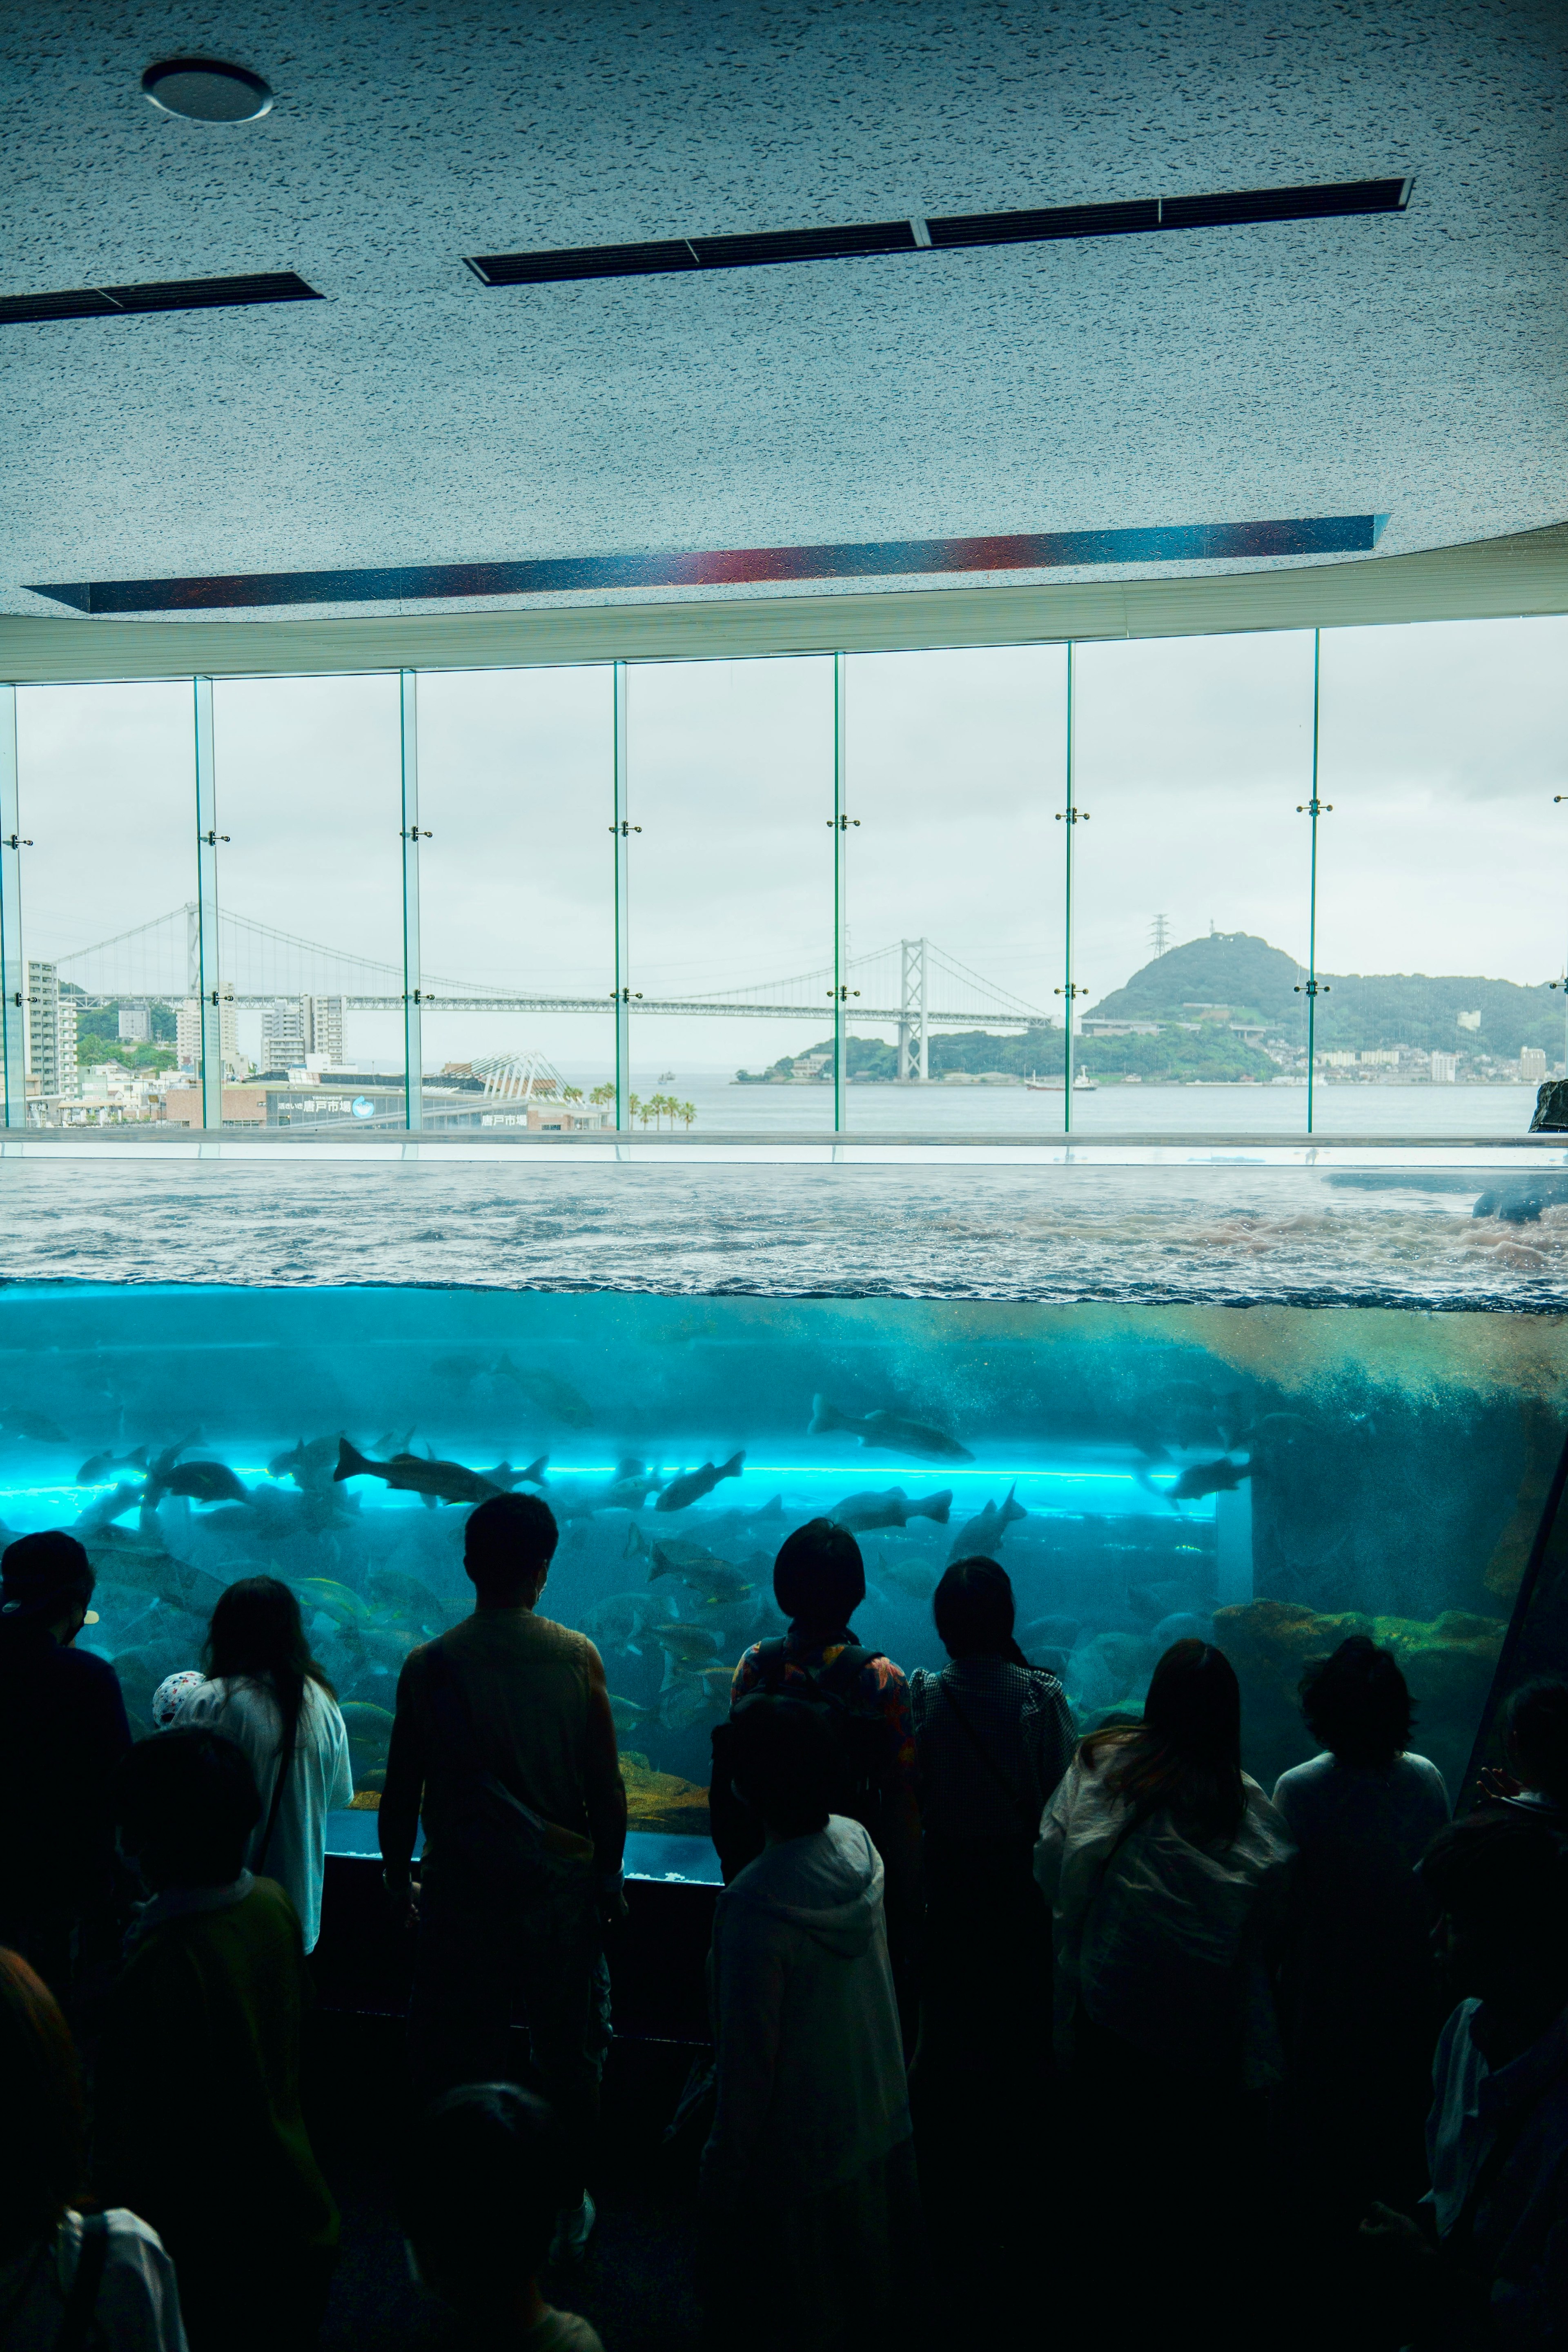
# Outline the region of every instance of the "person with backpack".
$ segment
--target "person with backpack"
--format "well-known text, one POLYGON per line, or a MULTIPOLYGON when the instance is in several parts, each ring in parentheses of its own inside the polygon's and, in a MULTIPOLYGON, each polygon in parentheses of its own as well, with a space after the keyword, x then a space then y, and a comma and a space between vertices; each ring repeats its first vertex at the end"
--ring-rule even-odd
POLYGON ((178 1727, 204 1726, 233 1739, 247 1756, 256 1780, 263 1813, 245 1859, 249 1870, 280 1883, 295 1906, 307 1956, 319 1940, 328 1813, 350 1806, 353 1793, 346 1727, 331 1686, 310 1652, 297 1600, 288 1586, 269 1575, 237 1580, 222 1593, 212 1612, 204 1661, 205 1675, 183 1697, 173 1720, 178 1727))
POLYGON ((10 2352, 186 2352, 174 2265, 156 2231, 128 2210, 88 2210, 87 2116, 80 2064, 63 2015, 43 1981, 18 1954, 0 1948, 0 2084, 4 2092, 5 2129, 0 2132, 0 2343, 10 2352))
POLYGON ((717 2063, 717 2105, 699 2178, 705 2228, 710 2341, 867 2352, 905 2342, 924 2290, 921 2221, 899 2017, 884 1930, 882 1863, 864 1826, 829 1810, 839 1767, 828 1710, 793 1697, 754 1694, 737 1704, 727 1743, 736 1797, 759 1821, 763 1850, 725 1885, 715 1906, 710 1976, 717 2063))
MULTIPOLYGON (((881 1651, 857 1644, 847 1628, 866 1592, 863 1559, 853 1535, 824 1517, 794 1529, 776 1554, 772 1579, 775 1601, 791 1623, 784 1636, 754 1644, 742 1654, 731 1680, 731 1723, 743 1700, 758 1694, 794 1697, 822 1711, 833 1757, 832 1811, 860 1822, 870 1835, 883 1864, 888 1939, 907 2025, 912 2024, 921 1906, 920 1814, 917 1793, 917 1757, 906 1677, 881 1651)), ((731 1725, 714 1730, 710 1814, 713 1837, 726 1884, 763 1850, 761 1821, 734 1799, 731 1725)))
POLYGON ((583 2252, 595 2217, 585 2181, 597 2126, 600 2079, 609 2040, 609 1987, 602 1940, 626 1915, 621 1873, 628 1812, 603 1662, 593 1642, 538 1612, 559 1533, 552 1513, 536 1495, 494 1496, 473 1510, 465 1526, 465 1568, 477 1591, 474 1613, 439 1639, 411 1652, 401 1671, 378 1822, 386 1889, 396 1915, 418 1927, 409 2025, 409 2069, 424 2102, 462 2084, 515 2079, 510 2028, 520 2003, 526 2015, 532 2059, 567 2142, 566 2196, 555 2252, 562 2258, 583 2252), (418 1892, 411 1885, 412 1850, 422 1817, 426 1842, 418 1892))

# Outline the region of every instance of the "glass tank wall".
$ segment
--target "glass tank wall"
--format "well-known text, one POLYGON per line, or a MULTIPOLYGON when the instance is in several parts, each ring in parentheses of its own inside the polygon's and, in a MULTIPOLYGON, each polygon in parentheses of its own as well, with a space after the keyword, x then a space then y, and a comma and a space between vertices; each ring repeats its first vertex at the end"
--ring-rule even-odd
POLYGON ((1568 620, 1542 618, 973 650, 156 685, 0 687, 0 927, 6 973, 1 1110, 9 1128, 257 1129, 277 1138, 416 1129, 434 1137, 551 1138, 580 1129, 679 1137, 1333 1136, 1420 1139, 1523 1134, 1542 1081, 1564 1070, 1568 798, 1568 620))
POLYGON ((1242 1677, 1246 1763, 1264 1783, 1312 1750, 1294 1696, 1306 1661, 1362 1629, 1396 1651, 1417 1703, 1416 1743, 1458 1787, 1561 1449, 1568 1407, 1568 1322, 1549 1314, 588 1295, 394 1289, 128 1288, 15 1287, 0 1302, 0 1532, 73 1528, 95 1562, 99 1622, 84 1638, 116 1664, 138 1731, 161 1679, 198 1661, 207 1612, 225 1582, 263 1571, 289 1580, 349 1718, 360 1807, 374 1805, 402 1657, 467 1610, 462 1531, 473 1494, 532 1478, 563 1528, 542 1607, 595 1638, 607 1664, 638 1836, 689 1842, 636 1850, 662 1870, 705 1873, 707 1739, 744 1645, 781 1628, 769 1585, 773 1555, 792 1526, 826 1512, 857 1530, 868 1585, 856 1631, 907 1667, 940 1664, 930 1599, 948 1559, 988 1550, 1010 1571, 1025 1653, 1062 1674, 1080 1727, 1140 1706, 1155 1657, 1183 1633, 1214 1634, 1242 1677), (336 1478, 343 1438, 394 1470, 336 1478))

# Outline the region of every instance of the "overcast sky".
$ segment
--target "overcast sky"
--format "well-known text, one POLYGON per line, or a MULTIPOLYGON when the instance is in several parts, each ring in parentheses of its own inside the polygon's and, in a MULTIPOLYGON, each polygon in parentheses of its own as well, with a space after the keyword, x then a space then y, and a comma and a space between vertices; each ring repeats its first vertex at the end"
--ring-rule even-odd
MULTIPOLYGON (((1328 971, 1461 972, 1537 982, 1562 972, 1568 933, 1568 622, 1556 618, 1326 632, 1322 644, 1320 751, 1319 965, 1328 971)), ((635 1025, 638 1084, 658 1067, 756 1067, 825 1034, 832 1015, 833 664, 811 659, 639 667, 630 679, 631 985, 674 998, 816 973, 795 1021, 645 1017, 635 1025)), ((1312 705, 1310 633, 1085 646, 1074 655, 1076 725, 1074 959, 1093 1002, 1147 961, 1156 915, 1176 942, 1218 929, 1250 930, 1305 960, 1312 705)), ((593 1014, 427 1015, 426 1062, 533 1045, 584 1071, 610 1066, 614 966, 611 674, 593 669, 431 675, 420 681, 421 891, 425 973, 505 991, 579 995, 606 1007, 593 1014)), ((848 667, 848 926, 854 957, 921 937, 1011 996, 1059 1015, 1063 950, 1067 655, 1048 647, 853 658, 848 667)), ((398 707, 395 680, 377 677, 219 683, 215 692, 224 911, 395 969, 402 927, 398 707)), ((24 688, 19 713, 26 952, 52 960, 179 908, 195 893, 191 688, 188 684, 24 688)), ((178 928, 158 935, 159 961, 116 958, 124 988, 179 985, 178 928)), ((287 986, 296 960, 247 933, 238 988, 287 986)), ((353 1016, 351 1051, 395 1058, 401 1035, 394 1014, 353 1016)), ((850 977, 884 1000, 894 974, 882 963, 850 977)))

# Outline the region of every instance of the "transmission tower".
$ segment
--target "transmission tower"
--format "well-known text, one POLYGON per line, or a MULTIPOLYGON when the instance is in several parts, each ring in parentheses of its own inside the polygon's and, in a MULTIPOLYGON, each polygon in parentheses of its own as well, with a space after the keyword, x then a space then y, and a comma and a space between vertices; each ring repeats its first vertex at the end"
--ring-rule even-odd
POLYGON ((1151 929, 1150 940, 1155 959, 1161 958, 1166 951, 1170 944, 1170 923, 1167 916, 1162 912, 1154 918, 1151 929))

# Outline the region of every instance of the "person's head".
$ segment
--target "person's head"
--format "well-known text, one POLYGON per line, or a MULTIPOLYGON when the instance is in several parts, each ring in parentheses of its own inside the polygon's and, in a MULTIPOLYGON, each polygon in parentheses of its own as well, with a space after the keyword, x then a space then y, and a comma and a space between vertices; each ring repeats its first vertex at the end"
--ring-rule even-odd
POLYGON ((14 1951, 0 1948, 0 2082, 5 2085, 5 2128, 0 2133, 0 2262, 5 2262, 46 2235, 87 2188, 85 2111, 80 2070, 68 2026, 53 1996, 24 1958, 14 1951))
POLYGON ((866 1595, 864 1567, 858 1545, 849 1532, 826 1517, 815 1517, 786 1537, 775 1558, 773 1579, 775 1600, 785 1616, 809 1632, 833 1633, 843 1629, 866 1595))
POLYGON ((1220 1650, 1196 1638, 1176 1642, 1160 1658, 1152 1675, 1141 1725, 1110 1727, 1084 1741, 1081 1753, 1092 1769, 1104 1760, 1109 1788, 1128 1800, 1139 1819, 1165 1809, 1176 1813, 1201 1841, 1230 1840, 1239 1829, 1247 1807, 1240 1764, 1240 1691, 1233 1667, 1220 1650))
POLYGON ((1510 1769, 1523 1786, 1544 1795, 1560 1807, 1568 1810, 1568 1680, 1542 1675, 1525 1683, 1510 1696, 1504 1717, 1505 1754, 1510 1769))
POLYGON ((289 1586, 271 1575, 239 1580, 226 1588, 214 1606, 204 1653, 204 1664, 208 1678, 269 1681, 276 1686, 297 1684, 314 1670, 298 1601, 289 1586))
POLYGON ((22 1536, 7 1546, 0 1559, 0 1626, 7 1622, 51 1632, 58 1642, 70 1643, 87 1621, 96 1579, 81 1542, 63 1531, 52 1530, 22 1536))
POLYGON ((997 1560, 978 1555, 950 1563, 938 1583, 931 1605, 937 1634, 953 1660, 975 1656, 996 1656, 1022 1664, 1022 1655, 1014 1638, 1015 1603, 1011 1580, 997 1560))
POLYGON ((831 1735, 819 1709, 795 1698, 759 1693, 743 1699, 731 1715, 731 1780, 736 1794, 759 1815, 776 1838, 788 1839, 817 1832, 826 1827, 830 1811, 835 1762, 831 1735))
POLYGON ((404 2180, 402 2224, 424 2284, 472 2320, 500 2326, 527 2294, 544 2263, 567 2185, 565 2154, 554 2114, 542 2099, 507 2082, 464 2085, 447 2094, 428 2111, 417 2133, 404 2180))
POLYGON ((558 1528, 552 1512, 540 1497, 531 1494, 510 1493, 488 1498, 471 1512, 465 1526, 465 1566, 481 1604, 495 1606, 532 1606, 544 1584, 558 1541, 558 1528))
POLYGON ((1562 1839, 1546 1822, 1517 1809, 1488 1809, 1471 1812, 1439 1830, 1418 1866, 1420 1878, 1441 1916, 1439 1942, 1453 1999, 1474 1997, 1506 2015, 1544 2024, 1568 2003, 1568 1857, 1562 1839))
POLYGON ((119 1766, 112 1786, 113 1811, 121 1845, 152 1890, 227 1885, 243 1869, 247 1843, 261 1814, 257 1785, 249 1761, 236 1742, 210 1729, 196 1727, 174 1728, 138 1742, 119 1766))
POLYGON ((1392 1652, 1378 1647, 1365 1635, 1353 1635, 1343 1642, 1326 1658, 1313 1662, 1299 1685, 1302 1714, 1313 1736, 1342 1765, 1386 1768, 1408 1745, 1414 1712, 1406 1682, 1392 1652))

